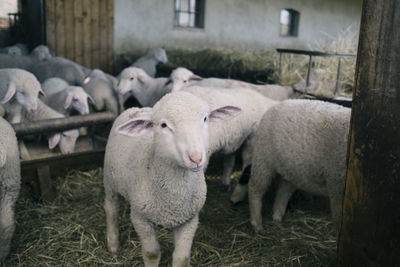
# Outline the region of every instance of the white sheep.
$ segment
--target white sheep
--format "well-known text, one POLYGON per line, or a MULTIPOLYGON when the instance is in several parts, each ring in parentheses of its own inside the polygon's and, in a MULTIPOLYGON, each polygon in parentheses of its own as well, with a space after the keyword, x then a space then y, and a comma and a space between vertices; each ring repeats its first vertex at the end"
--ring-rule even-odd
POLYGON ((109 252, 116 253, 119 245, 118 222, 118 193, 127 199, 131 206, 131 221, 142 243, 142 250, 145 266, 158 266, 160 258, 160 250, 155 231, 154 226, 159 225, 173 229, 175 248, 173 255, 173 266, 189 266, 191 245, 198 223, 199 213, 206 199, 206 186, 203 168, 208 157, 207 153, 210 130, 223 120, 227 120, 239 114, 241 109, 231 106, 220 107, 211 111, 210 106, 199 98, 187 92, 179 92, 168 94, 151 108, 131 108, 122 113, 115 121, 106 147, 104 167, 105 209, 107 224, 107 241, 109 252))
POLYGON ((14 210, 20 189, 21 175, 19 154, 16 135, 13 129, 8 122, 1 118, 0 119, 0 265, 8 254, 10 249, 10 244, 15 228, 14 210))
MULTIPOLYGON (((49 149, 54 149, 58 145, 62 154, 68 154, 74 152, 76 142, 80 132, 76 129, 72 130, 67 130, 53 134, 48 136, 48 141, 49 149)), ((48 119, 64 118, 65 116, 49 107, 45 104, 38 98, 38 106, 36 111, 29 113, 23 110, 22 113, 22 122, 30 121, 30 122, 48 119)))
POLYGON ((161 48, 152 48, 154 49, 150 49, 146 55, 141 57, 134 62, 131 66, 134 67, 140 68, 146 72, 150 77, 155 77, 156 71, 156 67, 160 62, 164 63, 164 64, 168 62, 168 59, 165 50, 161 48))
POLYGON ((42 88, 46 95, 42 100, 45 104, 64 115, 68 116, 74 109, 81 115, 89 114, 89 103, 93 104, 95 103, 93 99, 82 87, 76 86, 69 86, 67 82, 59 78, 51 78, 42 83, 42 88))
POLYGON ((83 85, 83 89, 93 98, 95 104, 94 105, 97 111, 110 111, 116 115, 120 114, 123 109, 123 102, 121 97, 116 90, 118 81, 114 76, 108 75, 102 71, 98 69, 94 69, 85 80, 83 85))
POLYGON ((23 107, 29 112, 36 110, 38 97, 39 93, 44 94, 39 83, 33 74, 21 69, 0 69, 0 103, 3 107, 6 113, 7 120, 13 123, 17 123, 21 121, 21 111, 23 107))
POLYGON ((298 189, 315 194, 329 197, 333 217, 337 219, 340 213, 343 193, 347 145, 351 110, 338 105, 320 101, 302 100, 287 100, 273 107, 265 113, 257 131, 252 160, 251 175, 249 183, 249 200, 251 223, 256 232, 263 232, 261 211, 262 205, 262 198, 275 176, 279 175, 281 179, 276 195, 273 207, 273 219, 280 222, 285 213, 287 204, 293 192, 298 189))
POLYGON ((220 152, 224 155, 223 164, 223 168, 222 183, 223 187, 226 191, 230 190, 230 186, 231 176, 235 161, 235 154, 243 145, 242 154, 243 163, 242 166, 243 171, 250 163, 250 157, 253 148, 251 140, 253 135, 256 130, 263 115, 267 110, 278 103, 278 102, 265 97, 257 92, 250 89, 237 89, 215 88, 200 87, 196 86, 192 86, 182 89, 182 91, 189 92, 201 98, 211 106, 215 106, 234 105, 242 109, 241 115, 223 124, 217 125, 211 130, 210 147, 210 155, 216 152, 220 152))
POLYGON ((194 85, 202 87, 208 87, 231 88, 245 88, 254 90, 265 96, 274 100, 284 100, 289 98, 293 94, 293 90, 290 86, 272 85, 258 85, 245 82, 237 80, 230 79, 212 78, 203 78, 195 74, 189 70, 185 68, 179 67, 172 72, 168 81, 167 84, 172 83, 172 91, 180 90, 185 87, 194 85))
POLYGON ((3 54, 8 54, 14 56, 18 56, 22 55, 22 52, 20 48, 16 46, 7 46, 9 47, 0 48, 0 53, 3 54))
POLYGON ((52 57, 51 53, 48 47, 44 45, 38 45, 31 51, 30 55, 40 61, 45 61, 51 58, 53 58, 52 57))
POLYGON ((128 67, 123 70, 119 76, 118 91, 121 95, 126 95, 130 93, 136 98, 143 107, 151 107, 160 99, 171 90, 169 88, 165 88, 165 83, 167 82, 167 78, 153 78, 146 74, 146 72, 139 68, 135 67, 128 67))

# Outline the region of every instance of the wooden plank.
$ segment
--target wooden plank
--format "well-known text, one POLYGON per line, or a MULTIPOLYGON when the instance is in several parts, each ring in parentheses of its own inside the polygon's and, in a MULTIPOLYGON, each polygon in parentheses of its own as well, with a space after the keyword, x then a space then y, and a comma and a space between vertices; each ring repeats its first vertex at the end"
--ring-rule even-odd
POLYGON ((100 19, 100 30, 100 68, 105 71, 107 71, 107 59, 106 55, 107 55, 108 44, 107 37, 108 39, 107 32, 108 23, 107 16, 107 4, 106 0, 102 0, 104 1, 100 1, 100 19))
POLYGON ((51 181, 50 168, 48 165, 42 165, 44 166, 39 166, 37 169, 37 173, 39 182, 41 195, 41 199, 46 203, 48 203, 52 202, 55 198, 55 194, 53 186, 51 181))
POLYGON ((55 28, 56 42, 56 50, 55 54, 58 56, 64 57, 65 55, 65 33, 64 26, 65 21, 64 16, 64 0, 57 0, 56 3, 55 10, 56 30, 55 28))
POLYGON ((91 68, 99 68, 100 66, 100 19, 102 19, 100 16, 99 0, 91 0, 91 68))
POLYGON ((46 0, 45 2, 46 26, 46 44, 49 48, 52 53, 54 53, 56 49, 55 36, 55 0, 46 0))
POLYGON ((74 1, 72 0, 65 0, 64 17, 66 18, 64 19, 65 25, 65 57, 71 60, 74 60, 74 21, 73 17, 74 9, 74 1))
POLYGON ((113 61, 114 57, 113 48, 113 44, 114 14, 114 0, 107 0, 107 51, 107 60, 106 58, 107 66, 106 71, 110 73, 113 73, 113 61))
POLYGON ((74 61, 75 61, 80 64, 83 64, 83 42, 82 38, 83 32, 83 24, 82 5, 82 1, 80 0, 74 0, 74 34, 75 32, 74 39, 74 61))
POLYGON ((337 260, 338 266, 399 266, 400 260, 400 198, 400 115, 399 97, 400 93, 400 59, 398 51, 400 51, 400 6, 397 0, 386 0, 382 1, 364 0, 363 4, 356 72, 356 79, 352 113, 349 150, 342 215, 339 234, 337 260))
POLYGON ((83 41, 83 65, 89 68, 91 68, 91 13, 90 0, 82 0, 83 20, 83 33, 82 37, 83 41))

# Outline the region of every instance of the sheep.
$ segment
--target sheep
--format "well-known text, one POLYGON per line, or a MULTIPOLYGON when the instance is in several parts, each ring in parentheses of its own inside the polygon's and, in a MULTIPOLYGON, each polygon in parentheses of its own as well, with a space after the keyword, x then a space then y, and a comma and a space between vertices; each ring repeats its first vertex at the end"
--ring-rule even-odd
POLYGON ((8 54, 1 54, 0 52, 0 69, 9 68, 16 68, 23 69, 29 71, 29 70, 36 60, 33 57, 24 55, 18 56, 16 56, 8 54))
POLYGON ((93 99, 82 87, 76 86, 70 86, 63 80, 59 78, 50 78, 43 83, 42 87, 47 97, 43 99, 43 102, 50 107, 64 115, 69 116, 74 109, 81 115, 89 114, 89 103, 95 104, 93 99))
POLYGON ((134 62, 131 66, 131 67, 135 67, 140 68, 146 72, 149 76, 154 78, 156 73, 156 68, 157 64, 161 62, 165 64, 169 61, 168 60, 165 50, 161 48, 154 48, 150 50, 149 50, 147 54, 146 55, 141 57, 134 62))
MULTIPOLYGON (((54 149, 58 145, 60 150, 62 154, 68 154, 73 152, 75 148, 76 141, 79 135, 79 131, 76 129, 71 130, 67 130, 53 134, 48 136, 48 141, 49 149, 54 149)), ((22 122, 31 121, 29 122, 43 120, 47 119, 64 118, 65 116, 49 107, 43 103, 39 98, 37 104, 37 110, 31 113, 29 113, 23 110, 22 113, 22 122)))
POLYGON ((119 76, 118 91, 121 95, 125 95, 130 91, 143 107, 151 107, 162 97, 169 92, 170 92, 170 88, 165 88, 164 86, 167 81, 167 78, 153 78, 146 74, 146 72, 139 68, 133 67, 128 67, 121 72, 119 76))
POLYGON ((85 80, 83 85, 83 89, 93 98, 95 104, 94 105, 97 111, 109 111, 117 115, 121 113, 123 106, 121 96, 117 94, 116 89, 118 81, 113 76, 109 75, 98 69, 94 69, 85 80))
POLYGON ((52 56, 48 47, 44 45, 40 45, 38 46, 37 46, 32 50, 30 55, 40 61, 45 61, 51 58, 52 58, 52 56))
POLYGON ((3 54, 8 54, 14 56, 18 56, 22 55, 22 52, 20 48, 16 46, 10 46, 8 47, 0 48, 0 53, 3 54))
POLYGON ((14 211, 16 202, 19 194, 21 178, 20 163, 17 139, 14 131, 10 124, 2 118, 0 118, 0 266, 9 252, 11 240, 15 229, 14 211))
POLYGON ((127 199, 131 206, 131 221, 142 243, 142 253, 145 266, 158 266, 160 258, 160 249, 156 236, 154 225, 160 225, 167 228, 172 228, 174 232, 175 249, 173 253, 173 266, 189 266, 191 245, 198 224, 199 212, 204 204, 206 196, 206 185, 203 169, 206 162, 210 130, 223 120, 227 120, 239 115, 241 109, 233 106, 224 106, 211 111, 210 106, 201 99, 187 92, 178 92, 165 96, 151 108, 131 108, 122 113, 114 122, 106 148, 104 167, 105 208, 107 228, 107 244, 110 252, 116 253, 119 245, 117 220, 118 214, 118 193, 127 199))
POLYGON ((310 193, 329 197, 333 218, 337 219, 340 213, 342 200, 345 171, 346 156, 351 110, 338 105, 320 101, 304 100, 287 100, 273 107, 264 114, 256 134, 252 162, 251 176, 249 183, 249 200, 251 223, 255 231, 259 233, 263 231, 261 214, 262 198, 273 178, 278 174, 281 178, 280 184, 278 188, 273 207, 273 220, 280 221, 284 215, 288 201, 295 190, 300 189, 310 193))
POLYGON ((185 87, 194 85, 204 87, 236 88, 246 88, 254 90, 258 92, 266 97, 276 100, 284 100, 289 98, 293 94, 293 90, 290 86, 270 85, 257 85, 237 80, 228 79, 212 78, 208 78, 204 79, 194 74, 190 70, 181 67, 174 70, 171 74, 167 84, 172 83, 172 91, 180 90, 185 87))
POLYGON ((235 161, 235 155, 241 146, 243 146, 242 153, 243 164, 242 165, 242 171, 250 164, 250 156, 252 152, 252 137, 264 113, 270 108, 278 103, 278 102, 265 97, 255 91, 248 89, 209 88, 205 87, 192 86, 182 89, 182 91, 189 92, 201 98, 211 106, 234 105, 242 109, 242 115, 229 121, 222 125, 218 125, 212 129, 210 139, 210 155, 220 151, 224 155, 223 162, 222 188, 225 192, 230 190, 230 179, 233 169, 235 161))
POLYGON ((8 120, 13 123, 17 123, 21 121, 21 111, 23 107, 29 112, 35 111, 37 107, 37 102, 39 93, 44 94, 39 83, 34 75, 24 70, 18 69, 0 69, 0 103, 3 107, 6 113, 7 119, 8 120))

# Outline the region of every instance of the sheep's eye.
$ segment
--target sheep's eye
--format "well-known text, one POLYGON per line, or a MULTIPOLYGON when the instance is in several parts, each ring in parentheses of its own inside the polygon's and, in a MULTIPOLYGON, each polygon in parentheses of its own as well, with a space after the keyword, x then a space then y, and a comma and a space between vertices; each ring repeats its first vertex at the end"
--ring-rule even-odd
POLYGON ((167 126, 167 124, 166 123, 162 123, 161 126, 162 128, 166 128, 167 126))
POLYGON ((204 122, 208 121, 207 120, 207 117, 204 117, 204 122))
POLYGON ((133 81, 134 79, 134 77, 132 77, 131 76, 130 81, 133 81))
POLYGON ((187 83, 189 81, 185 80, 184 79, 184 83, 187 83))

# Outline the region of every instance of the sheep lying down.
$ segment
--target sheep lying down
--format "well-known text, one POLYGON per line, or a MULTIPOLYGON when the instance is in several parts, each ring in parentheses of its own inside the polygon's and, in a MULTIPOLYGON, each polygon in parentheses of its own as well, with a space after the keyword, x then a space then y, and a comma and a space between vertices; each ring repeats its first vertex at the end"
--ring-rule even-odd
POLYGON ((329 197, 333 217, 337 219, 340 213, 343 193, 343 188, 345 173, 345 167, 350 118, 350 109, 338 105, 320 101, 304 100, 287 100, 269 109, 264 115, 256 132, 250 179, 248 184, 249 190, 250 221, 256 232, 263 231, 261 211, 262 198, 274 178, 280 177, 280 182, 276 195, 273 207, 273 219, 280 222, 285 213, 287 204, 293 192, 299 189, 309 193, 329 197))
POLYGON ((176 92, 165 96, 151 108, 132 108, 125 111, 116 119, 112 128, 106 148, 104 165, 105 209, 107 224, 107 241, 108 249, 115 254, 119 245, 118 222, 118 195, 121 195, 131 203, 131 220, 136 232, 140 238, 145 266, 158 266, 161 254, 154 226, 159 225, 173 229, 175 246, 172 266, 190 266, 190 254, 193 238, 198 225, 199 213, 204 204, 206 196, 206 186, 203 168, 207 164, 210 129, 218 124, 223 124, 228 120, 240 114, 240 109, 233 106, 210 107, 204 100, 188 92, 176 92))

